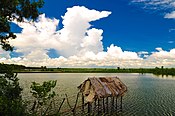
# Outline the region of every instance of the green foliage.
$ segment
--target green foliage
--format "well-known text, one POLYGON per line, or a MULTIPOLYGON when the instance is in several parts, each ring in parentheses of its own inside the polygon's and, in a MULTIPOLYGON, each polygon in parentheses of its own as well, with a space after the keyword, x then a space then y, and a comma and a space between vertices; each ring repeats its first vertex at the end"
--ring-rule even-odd
POLYGON ((153 72, 153 74, 158 75, 163 75, 161 76, 166 75, 170 75, 175 76, 175 68, 165 68, 161 67, 161 68, 156 67, 153 72))
POLYGON ((4 72, 5 73, 1 72, 0 81, 0 115, 3 116, 11 116, 15 114, 17 116, 21 116, 25 115, 25 107, 22 101, 22 97, 21 95, 22 89, 19 85, 19 79, 17 78, 17 74, 14 74, 10 68, 6 68, 6 71, 4 67, 4 72))
POLYGON ((10 70, 10 72, 16 70, 24 70, 26 67, 22 65, 8 64, 6 64, 0 63, 0 73, 2 73, 9 72, 10 70))
POLYGON ((14 20, 18 21, 16 22, 21 22, 25 19, 22 18, 32 19, 30 20, 35 20, 38 16, 41 13, 37 10, 43 6, 44 2, 43 0, 0 0, 0 44, 4 50, 13 50, 13 47, 10 45, 8 40, 11 39, 15 39, 16 37, 16 35, 12 32, 11 31, 10 22, 14 20))
POLYGON ((56 86, 56 82, 58 81, 54 80, 56 81, 46 81, 48 82, 44 81, 42 85, 38 84, 40 83, 32 82, 31 89, 32 89, 31 92, 33 96, 34 97, 38 99, 39 103, 43 103, 48 99, 50 99, 54 97, 55 96, 55 92, 51 90, 56 86))
POLYGON ((44 109, 46 110, 41 112, 44 112, 40 114, 43 115, 45 115, 49 108, 51 103, 52 103, 52 97, 53 99, 55 95, 56 95, 54 91, 52 89, 56 86, 56 82, 58 81, 54 80, 56 81, 49 81, 45 82, 47 81, 43 82, 42 86, 40 83, 32 82, 31 88, 32 90, 31 89, 32 96, 36 99, 34 103, 32 108, 33 114, 37 114, 37 112, 40 107, 41 109, 43 105, 48 105, 46 104, 50 101, 48 108, 44 109))
POLYGON ((47 71, 47 67, 45 66, 41 66, 41 71, 47 71))

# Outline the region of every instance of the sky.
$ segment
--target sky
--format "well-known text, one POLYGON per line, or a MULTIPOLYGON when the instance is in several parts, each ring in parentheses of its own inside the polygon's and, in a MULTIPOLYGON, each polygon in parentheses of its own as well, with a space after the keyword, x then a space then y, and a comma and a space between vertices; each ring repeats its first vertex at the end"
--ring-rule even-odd
POLYGON ((43 8, 39 10, 44 14, 40 15, 36 21, 32 22, 26 19, 21 24, 13 20, 12 29, 18 37, 14 40, 10 40, 10 42, 14 47, 14 52, 3 51, 0 47, 0 62, 17 64, 29 66, 65 67, 98 67, 113 68, 117 67, 128 68, 139 68, 162 67, 160 66, 169 67, 175 67, 175 0, 110 0, 110 2, 105 0, 82 0, 45 0, 45 4, 43 8))

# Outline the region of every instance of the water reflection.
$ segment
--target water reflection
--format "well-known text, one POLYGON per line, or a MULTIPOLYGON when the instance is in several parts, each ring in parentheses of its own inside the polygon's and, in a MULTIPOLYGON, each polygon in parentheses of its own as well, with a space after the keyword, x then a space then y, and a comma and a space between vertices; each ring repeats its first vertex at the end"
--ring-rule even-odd
POLYGON ((169 79, 175 79, 175 76, 171 75, 155 75, 156 78, 169 79))

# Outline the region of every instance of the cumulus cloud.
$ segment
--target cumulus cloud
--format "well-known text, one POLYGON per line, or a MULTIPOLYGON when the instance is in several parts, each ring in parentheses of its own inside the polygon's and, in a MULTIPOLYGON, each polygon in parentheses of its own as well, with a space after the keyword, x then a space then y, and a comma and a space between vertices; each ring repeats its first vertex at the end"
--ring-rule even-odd
POLYGON ((0 62, 8 63, 12 63, 29 66, 37 66, 60 67, 126 67, 147 67, 165 66, 171 66, 175 65, 174 60, 175 50, 165 51, 161 48, 156 48, 157 51, 149 55, 149 53, 145 51, 142 51, 138 53, 130 51, 125 51, 120 47, 113 44, 107 47, 107 51, 104 51, 103 44, 102 39, 103 41, 103 29, 92 28, 90 23, 99 19, 107 17, 112 13, 108 11, 100 11, 92 10, 82 6, 75 6, 68 9, 64 16, 62 16, 63 22, 62 20, 63 28, 59 30, 56 30, 60 22, 58 19, 52 18, 47 18, 44 14, 39 16, 38 20, 35 22, 30 22, 26 21, 22 23, 16 23, 22 28, 22 32, 17 34, 17 39, 10 41, 15 47, 15 53, 22 53, 22 56, 13 58, 10 58, 9 52, 3 52, 0 48, 0 62), (58 57, 54 58, 49 57, 48 53, 51 49, 57 52, 58 57), (140 57, 144 54, 144 58, 140 57))
POLYGON ((157 48, 158 52, 153 53, 150 57, 152 58, 159 59, 164 59, 168 60, 169 59, 173 59, 175 62, 175 49, 171 49, 169 52, 167 51, 162 50, 162 48, 157 48))
POLYGON ((175 67, 175 48, 170 50, 171 51, 166 51, 161 49, 162 48, 159 48, 160 50, 157 52, 152 53, 148 58, 147 61, 151 64, 155 66, 159 66, 160 68, 160 66, 171 67, 175 67))
POLYGON ((23 28, 22 33, 18 34, 17 35, 17 39, 16 39, 10 42, 17 48, 17 52, 23 52, 24 54, 25 55, 30 54, 32 50, 39 49, 44 49, 45 53, 46 53, 48 49, 55 49, 58 53, 58 54, 62 56, 67 57, 74 55, 85 53, 87 51, 92 51, 95 53, 100 52, 98 51, 103 51, 102 39, 102 35, 103 31, 100 29, 96 29, 94 28, 90 29, 91 26, 90 23, 92 21, 98 20, 102 18, 106 17, 111 14, 111 12, 105 11, 100 12, 95 10, 90 10, 84 7, 76 6, 67 9, 67 11, 63 17, 62 15, 63 21, 63 28, 60 30, 56 31, 56 27, 58 26, 59 21, 58 19, 54 19, 46 18, 45 15, 41 15, 36 22, 30 23, 19 23, 19 27, 23 28))

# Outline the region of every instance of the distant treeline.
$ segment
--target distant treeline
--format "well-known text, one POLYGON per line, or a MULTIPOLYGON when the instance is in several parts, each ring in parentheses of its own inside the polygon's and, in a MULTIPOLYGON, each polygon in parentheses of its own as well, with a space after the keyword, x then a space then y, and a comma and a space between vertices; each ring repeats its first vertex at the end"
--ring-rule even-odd
POLYGON ((13 70, 22 70, 26 69, 26 67, 22 65, 8 64, 0 63, 0 73, 3 73, 9 71, 6 69, 13 70))
POLYGON ((35 73, 39 72, 46 73, 152 73, 156 75, 170 75, 175 76, 175 68, 164 68, 163 66, 159 68, 160 67, 150 68, 119 68, 121 67, 113 68, 59 68, 61 67, 55 68, 47 68, 46 66, 36 67, 27 67, 22 65, 10 64, 6 64, 0 63, 0 72, 4 72, 5 70, 3 69, 7 69, 7 67, 15 72, 20 73, 35 73))

